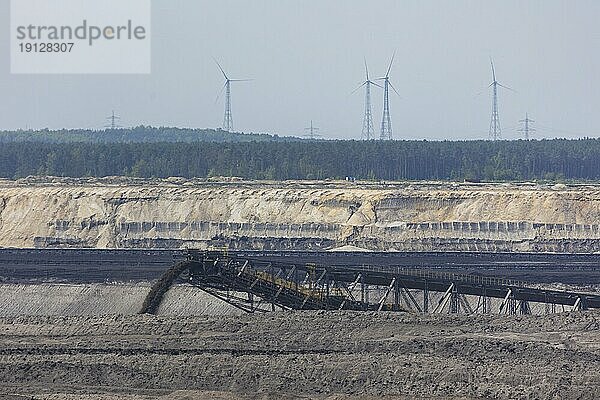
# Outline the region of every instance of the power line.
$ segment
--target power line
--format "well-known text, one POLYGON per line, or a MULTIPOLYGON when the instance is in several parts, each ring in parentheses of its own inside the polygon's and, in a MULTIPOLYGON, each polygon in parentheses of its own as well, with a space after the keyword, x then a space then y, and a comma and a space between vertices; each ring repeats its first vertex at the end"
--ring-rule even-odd
POLYGON ((122 128, 122 126, 117 124, 117 121, 122 118, 118 116, 117 116, 113 109, 111 116, 105 118, 109 121, 109 125, 105 125, 105 128, 113 130, 120 128, 122 128))
POLYGON ((529 140, 530 138, 530 134, 536 131, 535 128, 531 127, 531 123, 536 122, 528 117, 528 113, 526 113, 526 118, 522 120, 518 121, 524 125, 518 131, 525 134, 525 140, 529 140))
POLYGON ((556 134, 560 134, 572 136, 588 138, 595 137, 599 137, 600 133, 594 132, 579 132, 561 129, 554 128, 546 126, 540 125, 539 122, 536 126, 537 131, 540 132, 556 135, 556 134))
POLYGON ((305 131, 308 131, 309 133, 303 137, 307 137, 310 140, 314 140, 319 137, 321 137, 322 136, 317 133, 319 130, 319 128, 313 126, 313 122, 311 119, 310 123, 310 127, 305 128, 305 131))

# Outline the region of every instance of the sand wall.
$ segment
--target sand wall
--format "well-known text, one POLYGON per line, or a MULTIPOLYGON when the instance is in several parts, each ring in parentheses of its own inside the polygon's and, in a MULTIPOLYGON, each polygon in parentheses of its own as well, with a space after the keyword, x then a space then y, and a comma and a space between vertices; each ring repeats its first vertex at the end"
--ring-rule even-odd
POLYGON ((121 179, 97 181, 68 181, 59 179, 52 182, 0 182, 0 247, 87 247, 106 248, 151 247, 169 248, 223 246, 234 248, 329 249, 346 245, 353 245, 370 249, 431 250, 600 251, 600 186, 489 185, 434 183, 360 184, 340 182, 243 182, 155 181, 133 182, 121 179))

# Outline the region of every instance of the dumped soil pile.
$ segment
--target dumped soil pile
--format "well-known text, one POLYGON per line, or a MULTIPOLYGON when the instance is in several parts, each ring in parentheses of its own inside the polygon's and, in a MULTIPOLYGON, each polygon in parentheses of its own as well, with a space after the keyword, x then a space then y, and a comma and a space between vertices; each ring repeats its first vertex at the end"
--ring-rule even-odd
POLYGON ((414 250, 533 251, 582 252, 600 251, 600 186, 579 186, 524 184, 492 184, 328 182, 277 182, 263 181, 219 182, 177 179, 155 180, 133 180, 124 178, 86 179, 37 178, 25 180, 0 182, 0 246, 6 247, 185 248, 228 247, 234 249, 330 249, 346 246, 375 250, 414 250))
MULTIPOLYGON (((0 285, 0 317, 29 316, 98 316, 119 314, 124 315, 130 315, 139 313, 143 303, 150 290, 150 283, 146 284, 40 284, 30 285, 4 284, 0 285)), ((209 295, 197 288, 187 285, 174 285, 166 292, 159 307, 155 312, 160 315, 169 315, 173 316, 184 315, 188 316, 201 315, 239 315, 241 311, 214 297, 209 295)))
POLYGON ((600 397, 600 314, 592 312, 506 318, 487 316, 414 316, 405 314, 334 312, 277 312, 237 317, 166 317, 145 315, 90 317, 24 317, 0 318, 0 392, 57 399, 84 398, 94 399, 263 398, 319 398, 342 399, 352 395, 362 398, 419 398, 469 399, 484 398, 512 399, 553 398, 594 399, 600 397))

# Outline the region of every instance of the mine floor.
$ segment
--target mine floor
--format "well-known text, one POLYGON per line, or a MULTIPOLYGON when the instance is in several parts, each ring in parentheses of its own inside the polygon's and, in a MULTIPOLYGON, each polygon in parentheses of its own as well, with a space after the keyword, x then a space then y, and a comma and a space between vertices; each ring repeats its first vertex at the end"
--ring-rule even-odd
POLYGON ((545 316, 492 317, 488 316, 420 316, 392 313, 318 312, 278 312, 260 315, 205 317, 124 316, 84 317, 26 317, 0 318, 0 393, 13 399, 190 399, 203 398, 226 399, 247 398, 266 399, 427 398, 450 399, 597 399, 600 395, 600 315, 596 312, 567 313, 545 316))

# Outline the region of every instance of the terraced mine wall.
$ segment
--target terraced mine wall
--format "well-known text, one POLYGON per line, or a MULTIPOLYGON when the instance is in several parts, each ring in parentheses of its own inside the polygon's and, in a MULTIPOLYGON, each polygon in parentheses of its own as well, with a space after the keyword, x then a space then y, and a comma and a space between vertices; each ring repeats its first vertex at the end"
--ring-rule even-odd
POLYGON ((237 249, 332 249, 344 246, 354 246, 374 250, 413 250, 420 251, 443 250, 585 252, 600 251, 600 186, 419 183, 396 183, 390 184, 331 182, 213 182, 172 179, 160 181, 113 179, 69 180, 65 179, 8 181, 0 182, 0 247, 185 248, 227 247, 237 249))

